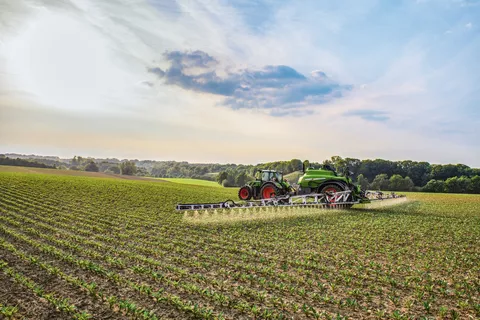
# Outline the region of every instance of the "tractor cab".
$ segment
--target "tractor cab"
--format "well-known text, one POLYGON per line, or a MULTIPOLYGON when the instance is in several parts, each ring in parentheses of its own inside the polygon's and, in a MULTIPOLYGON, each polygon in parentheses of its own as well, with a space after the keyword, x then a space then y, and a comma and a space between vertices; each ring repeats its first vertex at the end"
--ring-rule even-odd
POLYGON ((253 199, 257 200, 262 199, 266 199, 278 196, 284 195, 292 191, 292 189, 288 182, 284 180, 283 173, 275 170, 259 170, 254 173, 256 180, 250 182, 246 185, 240 188, 239 193, 239 200, 248 200, 253 199))
POLYGON ((261 170, 260 173, 260 179, 262 182, 273 181, 280 182, 280 184, 283 180, 283 174, 280 172, 279 172, 272 170, 261 170))

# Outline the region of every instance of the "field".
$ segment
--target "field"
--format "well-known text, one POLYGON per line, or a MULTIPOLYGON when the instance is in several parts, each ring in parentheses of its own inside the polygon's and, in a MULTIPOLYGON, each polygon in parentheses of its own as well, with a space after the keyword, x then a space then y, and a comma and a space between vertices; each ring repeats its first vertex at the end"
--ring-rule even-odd
POLYGON ((182 178, 161 178, 161 180, 177 183, 183 184, 196 185, 213 187, 222 188, 222 186, 216 182, 212 181, 196 179, 182 178))
POLYGON ((154 181, 157 182, 165 182, 162 179, 145 177, 124 175, 116 174, 111 174, 100 172, 90 172, 73 170, 69 170, 51 169, 30 167, 10 166, 5 166, 1 165, 0 168, 0 173, 3 172, 31 173, 46 174, 61 175, 74 176, 87 177, 100 178, 130 180, 154 181))
POLYGON ((172 209, 179 202, 218 201, 236 197, 236 188, 217 188, 140 180, 129 180, 19 172, 0 172, 0 314, 15 319, 250 319, 304 319, 479 319, 480 312, 480 195, 408 194, 409 201, 396 206, 344 211, 321 210, 282 217, 280 213, 273 219, 203 224, 193 223, 172 209))

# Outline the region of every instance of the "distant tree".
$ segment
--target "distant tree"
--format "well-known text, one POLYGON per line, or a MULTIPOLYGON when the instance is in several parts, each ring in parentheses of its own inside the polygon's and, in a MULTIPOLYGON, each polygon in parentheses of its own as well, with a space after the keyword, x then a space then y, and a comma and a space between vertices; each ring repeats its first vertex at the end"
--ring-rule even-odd
POLYGON ((331 162, 336 171, 340 173, 343 173, 347 165, 347 162, 342 157, 338 156, 332 156, 331 158, 331 162))
POLYGON ((461 193, 468 193, 471 188, 471 180, 469 177, 465 176, 461 176, 458 181, 459 181, 460 189, 461 189, 461 193))
POLYGON ((369 187, 369 182, 367 178, 365 178, 363 174, 361 174, 357 176, 357 183, 361 188, 363 190, 367 190, 369 187))
POLYGON ((106 171, 106 172, 110 172, 116 174, 120 174, 121 172, 120 168, 119 167, 115 165, 116 166, 110 166, 106 171))
POLYGON ((302 161, 299 159, 293 159, 290 161, 292 168, 292 172, 297 171, 301 171, 302 169, 302 161))
POLYGON ((431 179, 422 189, 423 192, 433 192, 440 193, 445 192, 445 183, 443 180, 439 180, 431 179))
POLYGON ((38 162, 34 160, 21 159, 19 158, 14 159, 7 157, 4 156, 0 157, 0 165, 17 166, 31 167, 46 168, 56 168, 55 165, 51 166, 52 165, 47 165, 43 163, 38 162))
POLYGON ((415 185, 422 186, 428 182, 428 178, 431 170, 431 165, 427 162, 417 162, 409 160, 404 161, 400 161, 398 164, 399 172, 402 176, 407 176, 411 178, 415 185))
POLYGON ((470 183, 470 187, 468 191, 468 192, 478 194, 480 194, 480 176, 477 175, 472 177, 470 183))
POLYGON ((105 172, 110 168, 108 167, 112 166, 112 163, 111 163, 107 161, 102 161, 99 163, 97 163, 100 172, 105 172))
POLYGON ((136 171, 137 173, 137 168, 134 161, 125 161, 120 164, 120 168, 122 176, 123 175, 135 175, 136 171))
POLYGON ((447 192, 452 193, 463 193, 467 192, 470 188, 471 180, 467 177, 463 176, 459 178, 457 177, 452 177, 448 178, 445 182, 445 187, 447 192))
POLYGON ((387 174, 380 174, 375 177, 370 186, 372 189, 377 190, 389 190, 389 182, 387 174))
POLYGON ((389 189, 395 191, 404 191, 403 186, 404 188, 404 179, 401 175, 395 174, 391 176, 389 180, 389 189))
POLYGON ((84 158, 80 156, 74 156, 71 162, 72 165, 75 166, 79 167, 86 164, 88 160, 89 159, 84 158))
POLYGON ((77 166, 79 164, 76 154, 72 159, 71 163, 73 167, 74 166, 77 166))
POLYGON ((139 176, 147 176, 149 175, 148 171, 145 168, 141 167, 137 167, 136 171, 136 175, 139 176))
POLYGON ((223 185, 224 180, 227 180, 228 176, 228 173, 225 171, 223 171, 218 174, 217 175, 216 180, 219 184, 223 185))
POLYGON ((355 177, 358 175, 361 163, 361 160, 354 158, 345 158, 346 166, 348 167, 349 171, 353 172, 353 177, 355 177))
POLYGON ((376 159, 374 160, 363 160, 360 165, 358 171, 359 174, 363 174, 370 181, 374 180, 375 177, 380 174, 386 174, 388 178, 394 174, 398 174, 398 166, 396 162, 380 159, 376 159))
POLYGON ((98 172, 99 170, 98 166, 97 165, 94 161, 90 161, 85 167, 85 171, 94 172, 98 172))
POLYGON ((408 176, 403 179, 403 181, 402 190, 399 191, 412 191, 414 189, 415 185, 412 179, 408 176))
POLYGON ((236 176, 235 183, 236 186, 242 186, 246 184, 248 180, 247 181, 248 177, 247 174, 243 171, 236 176))
POLYGON ((476 176, 480 176, 480 168, 472 168, 470 171, 470 176, 472 177, 476 176))
MULTIPOLYGON (((327 159, 328 160, 324 160, 321 164, 321 166, 327 166, 334 167, 334 165, 332 161, 327 159)), ((316 164, 310 163, 310 167, 312 168, 316 168, 318 167, 314 165, 316 164)))
POLYGON ((231 186, 235 186, 236 184, 236 171, 234 170, 228 170, 227 173, 227 177, 228 185, 231 186))
POLYGON ((430 176, 432 179, 443 180, 446 182, 448 178, 455 177, 467 176, 471 173, 471 169, 467 166, 462 164, 448 164, 446 165, 432 165, 432 170, 431 168, 430 176))
POLYGON ((396 174, 389 178, 389 184, 388 186, 389 190, 396 191, 411 191, 415 185, 410 177, 407 177, 403 178, 400 174, 396 174))
POLYGON ((445 188, 447 192, 451 193, 455 193, 460 192, 460 187, 458 183, 458 178, 456 177, 449 177, 445 182, 445 188))

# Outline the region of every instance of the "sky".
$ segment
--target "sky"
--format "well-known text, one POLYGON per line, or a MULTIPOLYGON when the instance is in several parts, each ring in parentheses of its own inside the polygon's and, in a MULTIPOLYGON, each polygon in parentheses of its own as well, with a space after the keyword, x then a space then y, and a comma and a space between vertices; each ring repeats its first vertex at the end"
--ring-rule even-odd
POLYGON ((327 1, 313 0, 0 0, 0 153, 55 155, 66 157, 80 156, 248 164, 297 158, 322 161, 336 155, 362 159, 414 160, 435 163, 460 163, 480 168, 480 0, 410 0, 406 1, 352 0, 327 1))

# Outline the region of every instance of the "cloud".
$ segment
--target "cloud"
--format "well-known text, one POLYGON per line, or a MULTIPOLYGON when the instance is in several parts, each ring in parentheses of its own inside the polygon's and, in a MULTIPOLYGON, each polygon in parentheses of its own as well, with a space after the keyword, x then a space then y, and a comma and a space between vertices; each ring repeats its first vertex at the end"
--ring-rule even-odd
POLYGON ((193 68, 191 67, 207 68, 217 63, 215 59, 203 51, 198 50, 191 52, 184 52, 176 51, 166 52, 164 55, 166 59, 172 63, 172 67, 179 68, 193 68))
POLYGON ((173 15, 177 17, 181 15, 184 11, 178 3, 174 0, 147 0, 147 3, 154 7, 156 9, 161 13, 166 13, 170 15, 173 15))
POLYGON ((480 1, 476 0, 454 0, 455 3, 460 4, 461 7, 473 7, 480 6, 480 1))
POLYGON ((468 23, 464 26, 468 29, 471 29, 473 25, 472 24, 471 22, 468 23))
POLYGON ((164 77, 165 73, 166 72, 161 69, 157 67, 153 67, 155 68, 148 68, 148 71, 154 74, 155 74, 161 78, 164 77))
POLYGON ((149 87, 150 87, 150 88, 154 86, 154 83, 150 81, 144 80, 146 81, 140 81, 138 84, 142 86, 149 87))
POLYGON ((357 116, 367 121, 384 122, 390 119, 387 112, 374 110, 365 109, 361 109, 359 110, 354 110, 348 111, 343 114, 346 116, 357 116))
POLYGON ((308 114, 308 112, 288 111, 303 106, 325 103, 343 96, 345 92, 351 90, 352 86, 339 84, 329 78, 323 71, 314 70, 309 78, 289 66, 281 65, 268 65, 256 70, 248 69, 233 71, 223 71, 217 59, 199 50, 185 52, 177 51, 165 52, 163 56, 171 66, 164 70, 158 67, 148 68, 148 72, 154 74, 168 85, 175 85, 184 89, 224 96, 225 98, 222 105, 231 107, 233 109, 253 108, 268 109, 277 109, 270 114, 278 116, 293 114, 308 114), (219 72, 226 75, 218 76, 219 72))

